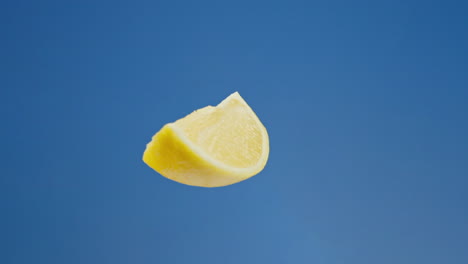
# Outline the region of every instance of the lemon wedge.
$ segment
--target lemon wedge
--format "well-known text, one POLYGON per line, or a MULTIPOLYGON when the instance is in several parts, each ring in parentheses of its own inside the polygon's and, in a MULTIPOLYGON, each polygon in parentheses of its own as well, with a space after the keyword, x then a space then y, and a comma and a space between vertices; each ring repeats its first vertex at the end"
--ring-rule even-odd
POLYGON ((180 183, 194 186, 209 187, 218 187, 233 184, 249 178, 257 174, 265 167, 269 154, 269 138, 266 129, 253 111, 236 91, 215 107, 209 106, 200 109, 173 123, 166 124, 163 128, 152 137, 152 141, 147 144, 142 160, 150 167, 165 177, 180 183))

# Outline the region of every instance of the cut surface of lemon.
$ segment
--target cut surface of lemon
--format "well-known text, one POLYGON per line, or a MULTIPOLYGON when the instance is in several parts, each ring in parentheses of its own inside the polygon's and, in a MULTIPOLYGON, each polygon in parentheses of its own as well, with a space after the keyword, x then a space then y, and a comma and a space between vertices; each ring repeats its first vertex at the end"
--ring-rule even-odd
POLYGON ((173 123, 166 124, 161 130, 154 135, 151 142, 147 144, 142 160, 150 167, 162 175, 177 182, 189 185, 205 187, 218 187, 233 184, 249 178, 257 174, 265 167, 269 153, 269 138, 266 129, 253 111, 236 91, 215 107, 209 106, 197 110, 173 123))

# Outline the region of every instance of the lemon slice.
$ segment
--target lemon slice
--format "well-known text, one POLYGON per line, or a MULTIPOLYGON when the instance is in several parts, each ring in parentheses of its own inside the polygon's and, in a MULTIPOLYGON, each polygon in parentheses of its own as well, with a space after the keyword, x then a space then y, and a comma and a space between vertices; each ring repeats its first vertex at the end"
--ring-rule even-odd
POLYGON ((173 123, 166 124, 161 130, 154 135, 151 142, 147 144, 142 160, 150 167, 162 175, 177 182, 189 185, 205 187, 217 187, 233 184, 254 176, 262 170, 266 164, 269 153, 269 139, 266 129, 253 111, 237 92, 232 94, 215 107, 211 106, 204 107, 173 123))

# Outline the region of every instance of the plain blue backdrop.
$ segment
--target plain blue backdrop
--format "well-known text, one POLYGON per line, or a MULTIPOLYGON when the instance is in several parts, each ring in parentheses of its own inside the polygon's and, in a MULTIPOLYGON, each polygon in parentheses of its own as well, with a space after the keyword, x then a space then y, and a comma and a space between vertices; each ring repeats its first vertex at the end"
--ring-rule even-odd
POLYGON ((468 263, 468 2, 462 1, 99 1, 6 1, 0 3, 0 107, 1 113, 0 224, 0 264, 148 263, 315 263, 322 264, 468 263), (264 171, 249 180, 229 187, 209 189, 186 186, 166 179, 145 165, 141 159, 146 144, 162 126, 206 105, 214 105, 237 90, 256 112, 269 131, 271 144, 270 159, 264 171))

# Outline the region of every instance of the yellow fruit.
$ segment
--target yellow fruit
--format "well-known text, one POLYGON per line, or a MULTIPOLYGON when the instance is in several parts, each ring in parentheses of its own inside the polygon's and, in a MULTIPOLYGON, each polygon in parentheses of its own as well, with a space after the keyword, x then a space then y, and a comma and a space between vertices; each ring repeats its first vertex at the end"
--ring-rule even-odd
POLYGON ((211 106, 204 107, 173 123, 166 124, 161 130, 154 135, 151 142, 147 144, 143 157, 145 163, 165 177, 183 184, 205 187, 216 187, 229 185, 249 178, 260 172, 266 164, 269 153, 269 138, 265 128, 256 115, 237 92, 232 94, 215 107, 211 106))

